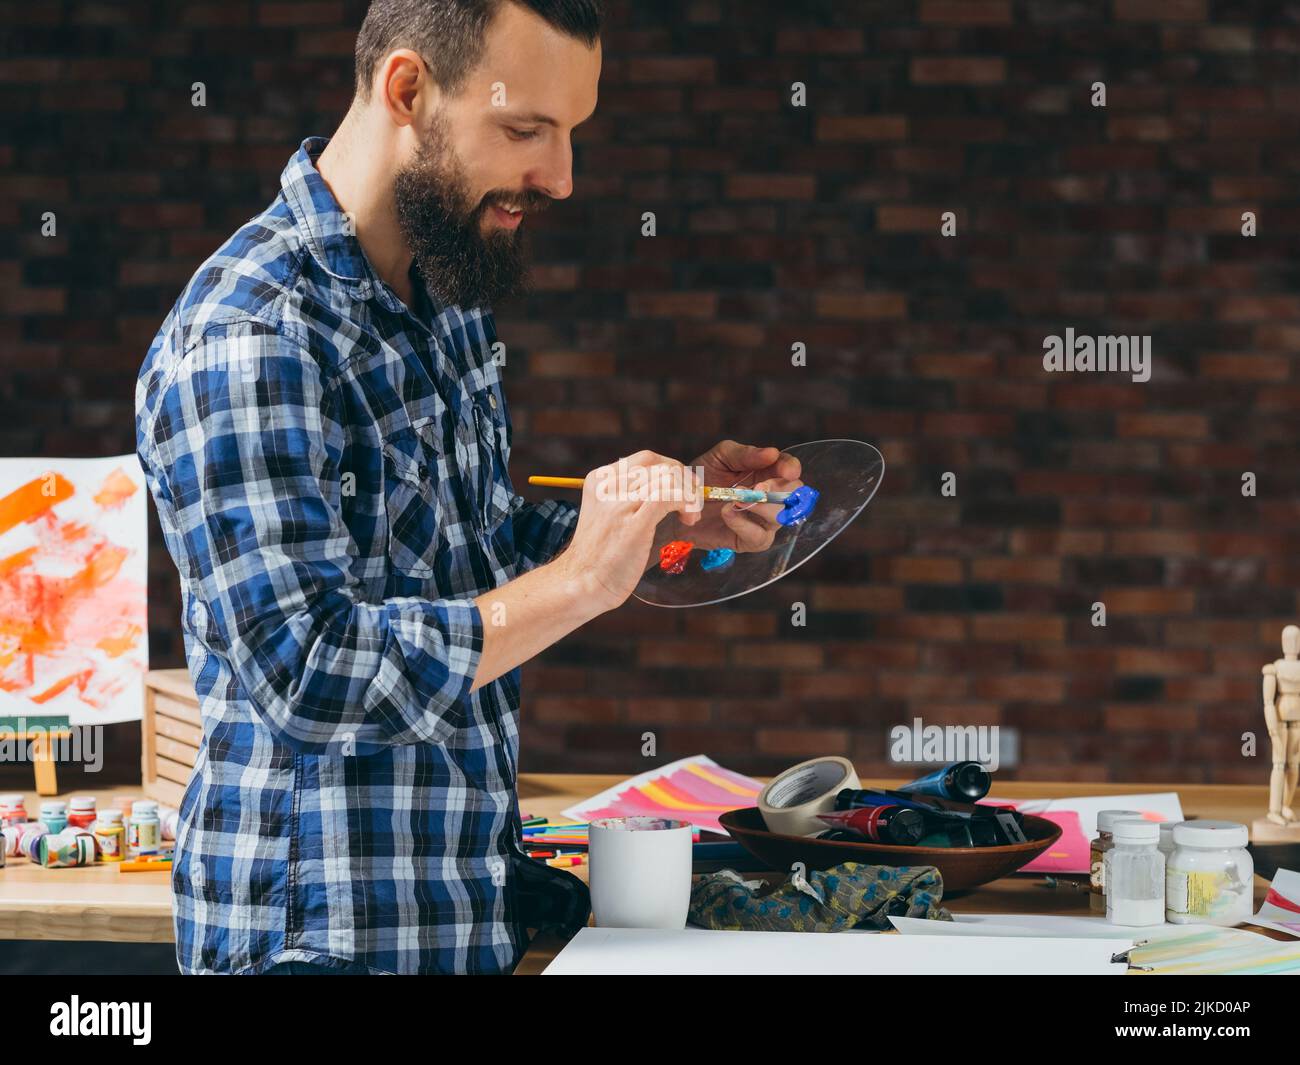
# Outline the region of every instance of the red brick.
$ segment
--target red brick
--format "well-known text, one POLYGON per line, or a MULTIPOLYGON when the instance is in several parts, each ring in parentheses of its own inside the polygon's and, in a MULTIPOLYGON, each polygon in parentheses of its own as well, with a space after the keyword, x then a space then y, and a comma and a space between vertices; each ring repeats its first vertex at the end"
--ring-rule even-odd
POLYGON ((912 59, 910 64, 911 80, 918 84, 951 84, 984 85, 998 84, 1006 79, 1006 61, 999 57, 959 56, 938 56, 912 59))
POLYGON ((782 674, 782 694, 793 699, 819 700, 824 699, 853 699, 870 695, 876 690, 875 677, 864 673, 793 673, 787 672, 782 674))
POLYGON ((590 409, 549 409, 536 412, 533 417, 534 430, 539 434, 554 434, 584 436, 613 436, 621 433, 622 419, 617 411, 590 409))
POLYGON ((976 640, 1002 641, 1061 642, 1066 638, 1066 623, 1063 617, 1024 615, 991 614, 987 615, 975 615, 972 619, 972 634, 976 640))
POLYGON ((1013 22, 1010 0, 920 0, 920 20, 924 23, 967 26, 1008 25, 1013 22))
POLYGON ((1208 18, 1208 0, 1115 0, 1114 9, 1116 18, 1121 21, 1159 22, 1163 23, 1180 22, 1205 22, 1208 18))
POLYGON ((901 318, 906 315, 906 300, 904 294, 897 292, 822 292, 815 295, 815 313, 821 316, 867 320, 901 318))
POLYGON ((537 351, 528 357, 529 372, 536 377, 583 378, 608 377, 614 374, 614 358, 609 352, 578 351, 537 351))
POLYGON ((642 318, 672 317, 709 318, 717 312, 717 294, 709 292, 639 292, 629 295, 628 310, 631 317, 642 318))
POLYGON ((961 583, 964 578, 963 565, 961 559, 936 557, 929 558, 912 556, 881 560, 890 580, 914 583, 961 583))
POLYGON ((816 179, 814 175, 794 174, 759 173, 755 174, 734 174, 727 177, 726 194, 729 198, 746 200, 751 199, 810 200, 816 197, 816 179))
POLYGON ((702 56, 663 56, 659 57, 641 57, 630 59, 627 70, 628 80, 633 83, 658 83, 708 85, 716 81, 716 65, 713 58, 702 56))
POLYGON ((818 117, 816 129, 817 140, 827 142, 872 142, 901 140, 906 137, 908 129, 907 119, 904 115, 886 114, 882 115, 835 115, 818 117))
POLYGON ((1195 596, 1194 591, 1183 589, 1135 588, 1106 588, 1096 598, 1106 606, 1108 624, 1116 618, 1126 615, 1159 615, 1190 614, 1194 608, 1195 596))
POLYGON ((1199 414, 1150 413, 1146 414, 1121 414, 1116 417, 1117 432, 1122 437, 1150 437, 1166 439, 1197 439, 1207 437, 1209 427, 1205 416, 1199 414))

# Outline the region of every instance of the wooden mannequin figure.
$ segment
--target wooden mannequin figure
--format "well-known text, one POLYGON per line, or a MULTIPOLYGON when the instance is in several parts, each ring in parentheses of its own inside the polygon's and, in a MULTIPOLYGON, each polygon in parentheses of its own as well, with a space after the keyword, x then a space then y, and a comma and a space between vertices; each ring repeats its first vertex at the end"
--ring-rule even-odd
POLYGON ((1300 841, 1300 824, 1293 807, 1300 770, 1300 627, 1289 625, 1283 629, 1281 638, 1283 658, 1262 667, 1264 711, 1271 745, 1272 765, 1269 790, 1269 809, 1265 818, 1255 819, 1252 836, 1256 842, 1277 841, 1300 841))

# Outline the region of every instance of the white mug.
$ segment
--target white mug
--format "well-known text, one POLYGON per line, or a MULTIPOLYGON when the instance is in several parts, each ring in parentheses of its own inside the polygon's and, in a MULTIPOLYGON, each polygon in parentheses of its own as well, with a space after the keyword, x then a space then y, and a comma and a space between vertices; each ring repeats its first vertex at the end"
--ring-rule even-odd
POLYGON ((593 912, 598 927, 683 929, 686 924, 690 900, 694 829, 686 822, 649 816, 601 818, 589 824, 589 878, 593 912))

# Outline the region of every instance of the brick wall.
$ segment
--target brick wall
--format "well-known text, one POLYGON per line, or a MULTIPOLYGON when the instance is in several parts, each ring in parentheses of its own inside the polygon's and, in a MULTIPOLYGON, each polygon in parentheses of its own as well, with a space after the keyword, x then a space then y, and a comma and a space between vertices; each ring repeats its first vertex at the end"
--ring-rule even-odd
MULTIPOLYGON (((537 291, 500 314, 517 435, 514 473, 578 473, 644 446, 687 458, 722 436, 782 444, 842 434, 876 442, 890 465, 880 496, 844 537, 789 579, 723 607, 669 612, 633 603, 552 649, 526 670, 523 768, 639 771, 643 732, 656 733, 659 760, 704 751, 741 770, 774 771, 804 756, 845 751, 867 772, 884 772, 885 729, 900 722, 999 724, 1020 729, 1023 777, 1093 780, 1264 782, 1264 759, 1240 757, 1241 732, 1260 732, 1259 665, 1277 656, 1279 627, 1298 617, 1300 514, 1295 446, 1300 408, 1297 172, 1300 168, 1300 16, 1281 5, 1189 0, 878 0, 621 2, 611 5, 599 112, 578 137, 576 196, 537 220, 537 291), (1152 336, 1153 379, 1043 372, 1042 338, 1065 331, 1152 336), (1258 236, 1240 235, 1242 211, 1257 213, 1258 236), (957 236, 940 236, 941 212, 955 213, 957 236), (657 236, 639 235, 644 211, 656 212, 657 236), (807 604, 807 626, 791 625, 792 603, 807 604), (794 342, 807 344, 807 366, 790 365, 794 342), (1090 624, 1095 601, 1109 610, 1105 629, 1090 624), (1257 475, 1258 496, 1241 495, 1245 471, 1257 475), (1106 107, 1091 105, 1092 83, 1105 82, 1106 107), (958 476, 955 498, 939 491, 947 471, 958 476), (792 83, 806 85, 806 107, 791 104, 792 83)), ((331 130, 351 96, 351 47, 363 2, 0 3, 13 44, 0 59, 0 359, 0 454, 95 455, 130 451, 133 377, 153 331, 197 263, 274 195, 281 166, 303 135, 331 130), (58 238, 38 235, 43 211, 58 212, 58 238), (190 107, 192 82, 207 84, 207 109, 190 107)), ((151 562, 154 664, 180 663, 175 577, 159 540, 151 562)), ((129 726, 112 740, 127 779, 138 742, 129 726)))

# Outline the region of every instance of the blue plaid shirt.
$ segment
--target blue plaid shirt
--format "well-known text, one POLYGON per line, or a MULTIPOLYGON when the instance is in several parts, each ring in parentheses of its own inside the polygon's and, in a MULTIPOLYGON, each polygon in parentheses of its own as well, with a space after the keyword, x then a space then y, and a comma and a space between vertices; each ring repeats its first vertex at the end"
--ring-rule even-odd
POLYGON ((377 276, 314 164, 326 139, 305 140, 283 172, 280 195, 199 268, 151 344, 137 386, 137 448, 180 579, 186 655, 203 711, 203 744, 182 804, 173 877, 178 958, 183 971, 254 973, 293 959, 397 973, 502 973, 514 967, 525 943, 515 886, 520 852, 516 788, 519 693, 518 670, 471 693, 484 627, 473 598, 552 558, 571 534, 577 511, 566 503, 524 504, 506 473, 512 431, 493 356, 494 326, 489 311, 433 306, 416 274, 416 314, 377 276))

